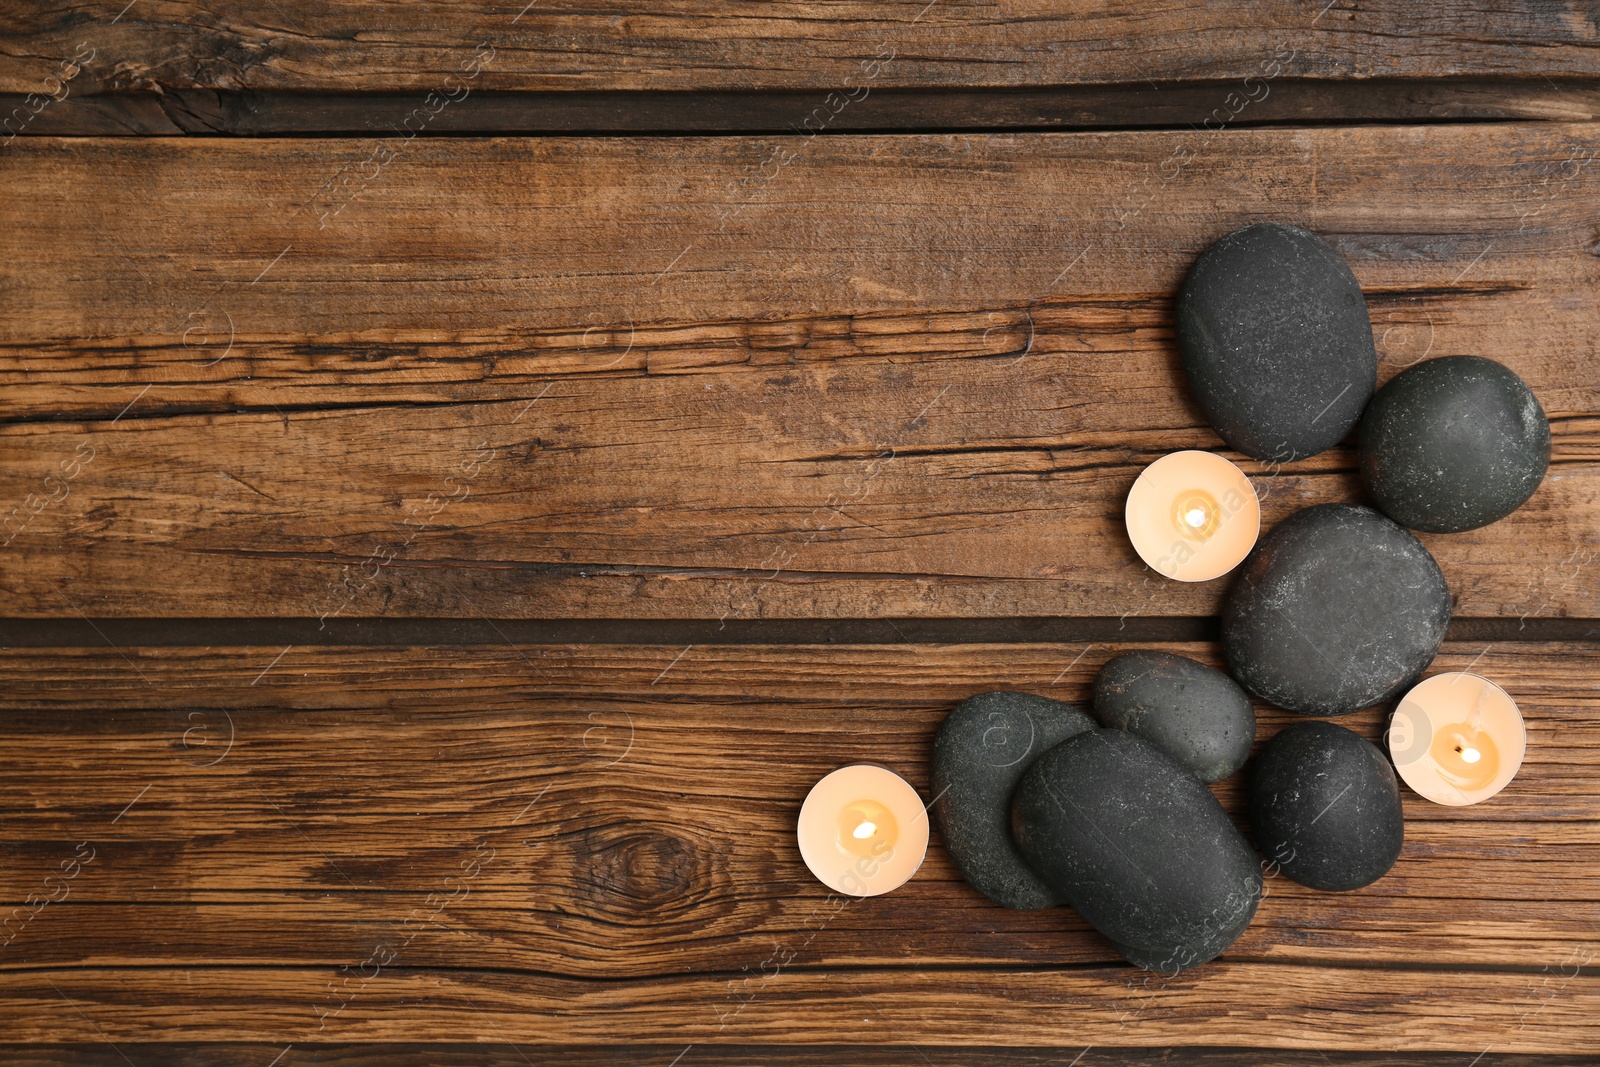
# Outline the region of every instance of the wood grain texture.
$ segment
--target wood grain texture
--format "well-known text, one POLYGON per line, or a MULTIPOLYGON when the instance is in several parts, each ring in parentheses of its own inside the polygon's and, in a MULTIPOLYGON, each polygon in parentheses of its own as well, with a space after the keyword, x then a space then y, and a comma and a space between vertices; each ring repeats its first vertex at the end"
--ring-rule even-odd
MULTIPOLYGON (((1166 325, 1165 304, 1195 253, 1230 228, 1266 217, 1294 221, 1330 236, 1376 301, 1377 327, 1414 326, 1404 358, 1420 357, 1431 317, 1435 353, 1483 342, 1485 328, 1532 328, 1560 366, 1593 354, 1583 300, 1594 278, 1600 126, 1532 123, 1388 128, 856 137, 317 139, 248 140, 18 139, 0 159, 13 226, 5 233, 7 302, 0 341, 33 358, 33 381, 7 366, 6 417, 42 408, 28 391, 55 390, 57 416, 81 409, 85 385, 159 382, 223 409, 260 403, 260 390, 279 386, 378 385, 406 370, 434 387, 515 373, 670 373, 744 362, 756 348, 772 363, 936 353, 1007 355, 1026 343, 1024 309, 1056 300, 1087 304, 1076 327, 1166 325), (99 377, 75 364, 98 352, 99 377)), ((274 389, 278 406, 318 402, 315 394, 274 389)), ((131 394, 118 392, 89 409, 114 414, 131 394)), ((345 404, 368 393, 345 388, 345 404)))
POLYGON ((1259 1048, 1367 1048, 1383 1043, 1407 1051, 1455 1050, 1464 1062, 1483 1051, 1591 1053, 1600 1045, 1600 979, 1588 974, 1567 977, 1436 972, 1421 981, 1409 971, 1220 962, 1203 975, 1190 971, 1150 994, 1122 968, 944 971, 911 967, 879 983, 853 970, 785 973, 728 1025, 717 1022, 728 981, 720 977, 600 984, 495 972, 406 970, 370 979, 323 1030, 318 1010, 329 1005, 326 970, 132 969, 0 972, 0 997, 11 1009, 0 1030, 11 1041, 157 1041, 177 1029, 196 1040, 294 1043, 336 1030, 345 1040, 594 1043, 706 1044, 724 1040, 801 1044, 825 1033, 833 1044, 1170 1044, 1203 1038, 1259 1048), (1554 996, 1541 984, 1561 982, 1554 996))
MULTIPOLYGON (((925 792, 930 738, 948 707, 971 693, 1006 686, 1082 701, 1102 661, 1126 646, 576 647, 7 650, 1 654, 0 791, 7 845, 0 883, 13 937, 0 954, 0 1040, 94 1040, 94 1034, 43 981, 48 978, 113 1040, 392 1040, 865 1042, 875 1031, 848 1014, 864 1001, 892 1043, 1203 1044, 1563 1053, 1600 1050, 1594 965, 1599 885, 1600 645, 1449 645, 1433 669, 1477 669, 1515 695, 1529 720, 1529 760, 1504 794, 1471 810, 1435 807, 1406 794, 1406 850, 1384 880, 1351 894, 1320 894, 1273 876, 1256 921, 1220 964, 1148 986, 1067 908, 1014 913, 989 904, 961 882, 936 835, 919 876, 892 895, 858 901, 831 900, 794 854, 793 817, 807 788, 837 764, 866 760, 894 767, 925 792), (63 882, 62 864, 86 843, 94 854, 63 882)), ((1374 740, 1382 729, 1377 709, 1342 720, 1374 740)), ((1293 716, 1260 708, 1263 741, 1293 716)), ((1237 779, 1216 788, 1236 816, 1241 804, 1237 779)), ((1162 646, 1215 662, 1211 646, 1162 646)))
MULTIPOLYGON (((1541 492, 1512 518, 1473 533, 1431 539, 1465 616, 1600 616, 1597 344, 1600 140, 1594 125, 1481 127, 818 139, 772 179, 737 191, 742 168, 772 150, 762 139, 417 140, 364 184, 370 142, 32 141, 0 159, 18 215, 0 271, 9 295, 0 356, 0 477, 16 615, 371 615, 660 618, 1211 614, 1221 589, 1156 583, 1120 535, 1121 498, 1142 464, 1173 448, 1217 446, 1181 388, 1166 304, 1191 257, 1220 233, 1262 218, 1288 219, 1330 235, 1369 291, 1386 376, 1423 357, 1468 352, 1497 357, 1529 380, 1554 420, 1554 466, 1541 492)), ((1256 471, 1270 522, 1297 506, 1354 495, 1351 453, 1340 449, 1289 469, 1256 471)))
MULTIPOLYGON (((6 636, 35 618, 87 646, 0 648, 0 1059, 21 1064, 859 1063, 1207 1067, 1579 1067, 1600 1050, 1600 380, 1600 29, 1593 3, 1248 1, 1154 7, 1042 3, 574 4, 112 3, 8 12, 0 56, 0 557, 6 636), (794 854, 793 817, 809 784, 841 762, 884 762, 923 789, 932 732, 959 698, 1003 686, 1079 701, 1113 651, 1159 646, 1217 663, 1212 645, 1138 643, 1214 613, 1222 585, 1172 586, 1137 564, 1120 534, 1120 500, 1141 465, 1174 448, 1219 446, 1180 386, 1168 301, 1192 256, 1222 232, 1266 218, 1322 231, 1351 262, 1368 294, 1385 377, 1431 355, 1489 354, 1525 376, 1552 414, 1555 463, 1541 492, 1511 519, 1468 535, 1430 538, 1465 618, 1433 669, 1481 670, 1514 693, 1529 720, 1529 761, 1504 795, 1467 811, 1406 799, 1407 845, 1392 873, 1357 893, 1322 895, 1271 875, 1258 919, 1222 961, 1170 979, 1131 970, 1069 909, 1011 913, 966 888, 936 834, 919 877, 886 899, 830 899, 794 854), (941 625, 997 635, 1032 616, 1082 624, 1082 642, 911 644, 941 625), (489 139, 436 133, 751 131, 770 136, 489 139), (853 130, 1170 127, 1122 133, 830 136, 853 130), (1306 130, 1271 125, 1487 119, 1558 121, 1306 130), (128 134, 355 133, 356 137, 254 140, 128 134)), ((1304 504, 1358 496, 1348 447, 1288 469, 1249 465, 1271 522, 1304 504)), ((1341 720, 1377 741, 1384 708, 1341 720)), ((1215 790, 1246 831, 1238 779, 1215 790)), ((1295 717, 1261 707, 1261 741, 1295 717)))
POLYGON ((694 90, 744 88, 839 88, 843 86, 1024 86, 1244 78, 1280 50, 1297 74, 1319 78, 1434 77, 1453 75, 1592 76, 1600 72, 1600 33, 1592 5, 1576 0, 1529 5, 1506 0, 1457 0, 1424 8, 1398 0, 1354 6, 1276 0, 1181 4, 1152 11, 1106 2, 1074 8, 1037 0, 978 5, 922 0, 703 5, 684 0, 653 4, 648 12, 621 2, 521 4, 474 0, 445 7, 285 0, 262 7, 232 0, 209 6, 200 18, 187 6, 153 0, 112 0, 59 9, 39 4, 12 13, 0 73, 0 92, 37 92, 63 59, 91 49, 82 79, 89 84, 119 89, 435 90, 482 46, 493 58, 477 79, 483 88, 527 90, 694 90))
MULTIPOLYGON (((836 1067, 841 1063, 862 1067, 1260 1067, 1266 1061, 1260 1048, 1177 1047, 1155 1048, 1065 1046, 1050 1048, 910 1045, 798 1046, 791 1045, 699 1044, 686 1052, 683 1044, 587 1046, 477 1042, 450 1044, 408 1042, 341 1044, 303 1042, 286 1049, 278 1044, 136 1042, 112 1045, 103 1041, 96 1044, 42 1045, 0 1045, 0 1054, 11 1067, 44 1067, 66 1063, 72 1067, 126 1067, 128 1061, 178 1067, 205 1067, 224 1062, 270 1067, 384 1067, 415 1064, 431 1067, 515 1067, 558 1062, 575 1067, 597 1067, 621 1064, 672 1067, 675 1057, 683 1067, 836 1067)), ((1411 1052, 1305 1051, 1274 1049, 1269 1062, 1275 1067, 1461 1067, 1463 1056, 1457 1052, 1411 1052)), ((1473 1067, 1593 1067, 1588 1055, 1537 1055, 1496 1053, 1491 1047, 1473 1067)))

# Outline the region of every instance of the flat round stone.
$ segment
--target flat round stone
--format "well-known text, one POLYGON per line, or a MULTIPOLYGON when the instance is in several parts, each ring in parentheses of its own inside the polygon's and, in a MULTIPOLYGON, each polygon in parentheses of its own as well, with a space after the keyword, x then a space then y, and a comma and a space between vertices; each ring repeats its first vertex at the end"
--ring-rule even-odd
POLYGON ((1222 609, 1222 639, 1231 674, 1249 691, 1279 707, 1306 714, 1333 715, 1348 713, 1396 697, 1418 679, 1437 653, 1450 617, 1450 592, 1434 559, 1415 536, 1370 508, 1346 504, 1327 504, 1304 509, 1283 520, 1263 537, 1241 568, 1222 609))
POLYGON ((1386 757, 1375 745, 1340 725, 1321 721, 1294 723, 1281 730, 1264 748, 1253 769, 1249 792, 1252 827, 1263 855, 1291 879, 1312 888, 1337 892, 1372 884, 1392 867, 1403 845, 1403 813, 1396 777, 1386 757))
POLYGON ((1542 406, 1523 380, 1498 362, 1474 356, 1453 356, 1422 362, 1400 373, 1375 395, 1362 419, 1359 450, 1362 479, 1378 508, 1401 525, 1428 532, 1451 533, 1478 528, 1505 517, 1522 505, 1537 489, 1549 465, 1550 429, 1542 406))
POLYGON ((1322 238, 1287 224, 1263 223, 1226 235, 1204 251, 1189 270, 1176 299, 1176 334, 1186 375, 1205 417, 1230 446, 1257 459, 1285 462, 1313 455, 1340 441, 1356 424, 1375 387, 1377 359, 1367 307, 1360 286, 1345 261, 1322 238))
POLYGON ((1064 739, 1094 727, 1094 719, 1083 710, 1069 704, 1026 693, 996 691, 964 699, 949 713, 935 738, 931 772, 934 810, 947 850, 969 884, 995 902, 1011 908, 1034 909, 1062 903, 1062 897, 1026 866, 1013 841, 1011 830, 1011 802, 1018 781, 1037 758, 1064 739))
POLYGON ((1261 896, 1262 874, 1255 854, 1207 786, 1152 743, 1123 730, 1097 729, 1078 734, 1051 749, 1030 768, 1017 788, 1014 804, 1017 843, 1027 862, 1099 931, 1112 940, 1132 963, 1188 966, 1219 953, 1247 927, 1261 896))
POLYGON ((1142 650, 1116 655, 1102 667, 1093 691, 1094 710, 1103 725, 1140 735, 1171 755, 1204 782, 1215 782, 1236 772, 1250 755, 1255 735, 1255 716, 1249 696, 1226 674, 1186 657, 1160 651, 1142 650))

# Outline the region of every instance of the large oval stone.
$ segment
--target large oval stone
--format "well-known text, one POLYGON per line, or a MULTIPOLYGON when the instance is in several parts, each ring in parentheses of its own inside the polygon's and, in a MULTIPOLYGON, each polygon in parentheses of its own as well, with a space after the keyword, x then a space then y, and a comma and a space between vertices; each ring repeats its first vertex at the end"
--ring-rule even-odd
POLYGON ((1522 379, 1498 362, 1474 356, 1454 356, 1427 361, 1403 371, 1376 394, 1362 419, 1359 454, 1362 478, 1377 507, 1395 521, 1412 529, 1444 533, 1466 531, 1494 522, 1520 507, 1539 486, 1550 462, 1550 436, 1547 418, 1537 398, 1522 379))
POLYGON ((1250 755, 1255 735, 1255 717, 1249 696, 1226 674, 1186 657, 1160 651, 1142 650, 1116 655, 1102 667, 1094 687, 1093 703, 1096 714, 1104 726, 1134 733, 1155 744, 1205 782, 1215 782, 1236 772, 1250 755))
POLYGON ((1079 734, 1052 748, 1031 767, 1016 790, 1014 813, 1018 845, 1028 864, 1126 956, 1139 965, 1191 966, 1217 955, 1241 933, 1252 918, 1261 895, 1262 876, 1255 854, 1207 787, 1164 752, 1146 740, 1121 730, 1097 729, 1079 734))
POLYGON ((1231 233, 1208 247, 1190 268, 1176 300, 1176 334, 1185 371, 1195 397, 1209 422, 1232 448, 1259 459, 1284 462, 1316 454, 1341 440, 1358 421, 1375 387, 1377 359, 1366 303, 1357 280, 1341 256, 1321 238, 1292 226, 1266 222, 1231 233))
POLYGON ((1386 873, 1397 859, 1403 843, 1403 815, 1396 775, 1379 748, 1341 725, 1320 721, 1294 723, 1280 731, 1264 748, 1254 768, 1250 788, 1250 809, 1253 831, 1264 855, 1292 880, 1320 890, 1350 890, 1370 884, 1386 873))
POLYGON ((963 700, 948 714, 935 739, 931 770, 932 804, 947 850, 969 884, 995 902, 1011 908, 1032 909, 1062 903, 1061 897, 1026 866, 1013 841, 1011 830, 1011 801, 1018 782, 1034 761, 1058 742, 1096 725, 1088 713, 1072 705, 1027 693, 989 692, 963 700))
POLYGON ((1231 673, 1247 690, 1280 707, 1305 714, 1338 715, 1367 707, 1397 696, 1419 678, 1439 650, 1450 615, 1450 594, 1443 575, 1429 552, 1412 534, 1370 508, 1346 504, 1325 504, 1301 510, 1279 523, 1263 537, 1242 566, 1222 610, 1222 638, 1231 673))

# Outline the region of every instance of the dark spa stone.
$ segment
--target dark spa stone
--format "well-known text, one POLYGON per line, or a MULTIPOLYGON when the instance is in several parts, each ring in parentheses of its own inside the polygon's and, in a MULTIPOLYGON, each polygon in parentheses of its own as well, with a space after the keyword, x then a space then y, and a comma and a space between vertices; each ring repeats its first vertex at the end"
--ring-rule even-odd
POLYGON ((1013 803, 1018 847, 1030 866, 1132 961, 1142 966, 1187 967, 1222 952, 1249 924, 1261 896, 1262 878, 1256 855, 1206 785, 1155 745, 1123 730, 1097 729, 1079 734, 1050 749, 1023 777, 1013 803))
POLYGON ((1231 233, 1208 247, 1190 268, 1176 300, 1176 333, 1184 368, 1195 397, 1209 422, 1231 447, 1258 459, 1285 462, 1317 454, 1344 438, 1358 420, 1375 387, 1377 358, 1366 304, 1359 285, 1345 261, 1321 238, 1292 226, 1266 222, 1231 233))
POLYGON ((1235 928, 1216 925, 1199 929, 1183 943, 1152 949, 1141 949, 1113 942, 1113 946, 1126 960, 1146 970, 1173 974, 1212 960, 1228 948, 1242 933, 1249 923, 1247 918, 1235 928))
POLYGON ((1412 534, 1370 508, 1346 504, 1327 504, 1304 509, 1283 520, 1261 539, 1243 565, 1222 609, 1222 638, 1231 673, 1247 690, 1281 708, 1312 715, 1339 715, 1396 697, 1419 678, 1439 650, 1450 616, 1450 594, 1442 573, 1429 552, 1412 534))
POLYGON ((1423 362, 1400 373, 1375 395, 1363 418, 1360 435, 1360 464, 1363 481, 1379 509, 1403 526, 1430 532, 1451 533, 1478 528, 1503 518, 1521 506, 1539 486, 1550 461, 1549 421, 1536 397, 1523 380, 1498 362, 1474 356, 1453 356, 1423 362))
POLYGON ((1255 717, 1249 696, 1226 674, 1188 658, 1160 651, 1134 651, 1115 656, 1104 665, 1096 681, 1093 698, 1094 710, 1104 726, 1138 734, 1172 756, 1204 782, 1215 782, 1236 772, 1249 756, 1255 735, 1255 717))
POLYGON ((1402 805, 1395 774, 1384 754, 1373 744, 1340 725, 1310 720, 1285 727, 1265 746, 1253 770, 1249 791, 1251 823, 1263 855, 1289 878, 1314 889, 1338 891, 1360 888, 1377 880, 1393 866, 1403 844, 1402 805))
POLYGON ((1009 908, 1034 909, 1061 903, 1061 897, 1026 866, 1011 838, 1011 801, 1017 784, 1032 762, 1062 740, 1095 726, 1092 716, 1077 707, 1031 694, 1011 692, 988 692, 964 700, 948 714, 935 739, 930 782, 936 798, 932 806, 948 851, 968 883, 992 900, 1009 908))

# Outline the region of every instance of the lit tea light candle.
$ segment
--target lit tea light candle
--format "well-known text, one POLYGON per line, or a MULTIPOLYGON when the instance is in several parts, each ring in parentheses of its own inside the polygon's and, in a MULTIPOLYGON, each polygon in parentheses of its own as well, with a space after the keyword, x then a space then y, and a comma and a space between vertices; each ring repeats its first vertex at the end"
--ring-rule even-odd
POLYGON ((841 767, 817 781, 805 799, 799 816, 797 837, 802 858, 813 874, 832 890, 856 897, 877 896, 899 887, 915 873, 925 858, 928 836, 928 821, 925 806, 912 785, 886 768, 864 764, 841 767))
POLYGON ((1222 457, 1209 452, 1190 450, 1165 455, 1144 469, 1129 492, 1125 510, 1125 525, 1135 550, 1147 565, 1169 578, 1192 583, 1220 577, 1237 566, 1254 546, 1260 531, 1260 507, 1254 488, 1242 470, 1222 457))
POLYGON ((1503 689, 1487 679, 1471 673, 1447 673, 1428 678, 1410 690, 1397 707, 1387 734, 1388 747, 1400 776, 1416 793, 1435 803, 1454 806, 1474 804, 1494 796, 1515 776, 1525 756, 1526 728, 1517 705, 1503 689))

